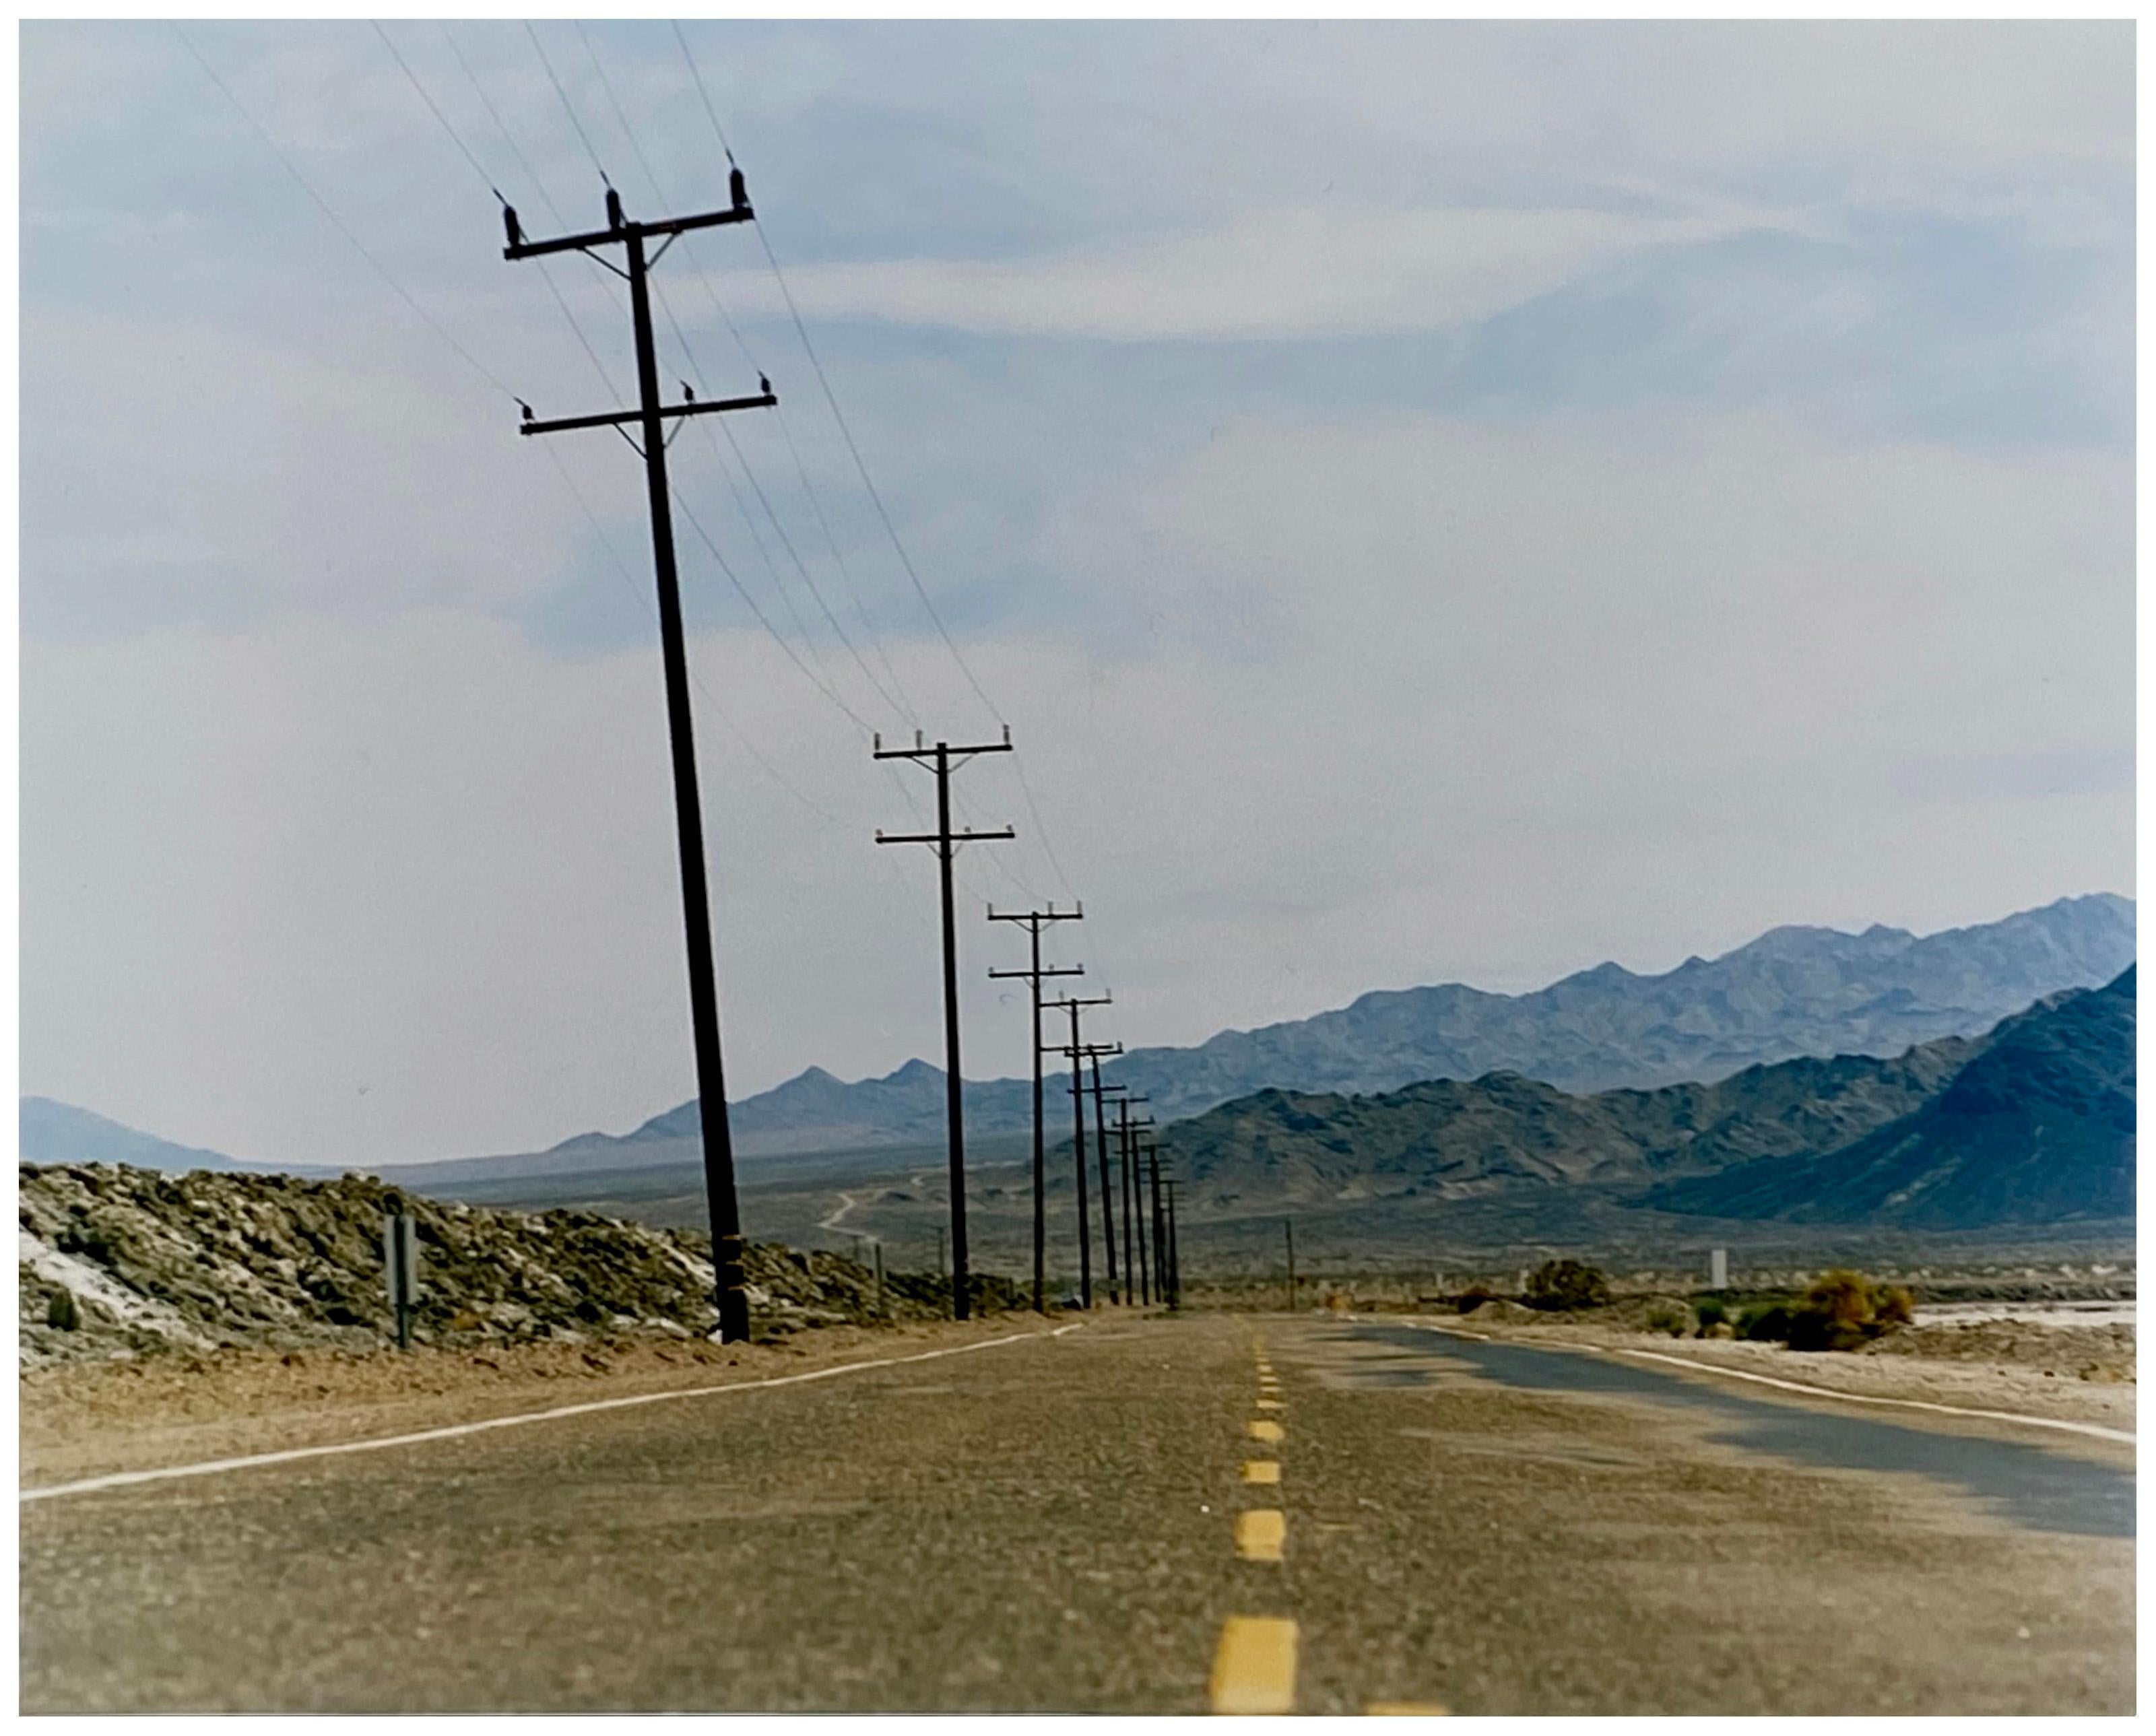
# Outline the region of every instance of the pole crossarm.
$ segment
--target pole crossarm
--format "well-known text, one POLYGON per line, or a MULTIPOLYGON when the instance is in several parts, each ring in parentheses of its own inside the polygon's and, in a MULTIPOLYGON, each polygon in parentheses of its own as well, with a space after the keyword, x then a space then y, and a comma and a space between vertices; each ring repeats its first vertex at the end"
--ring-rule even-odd
POLYGON ((910 748, 885 749, 879 732, 872 739, 872 758, 878 760, 906 759, 932 766, 946 766, 953 770, 972 757, 983 754, 1014 751, 1007 725, 1001 740, 994 743, 969 745, 927 744, 918 731, 915 745, 910 748))
POLYGON ((990 969, 987 974, 991 980, 1015 979, 1019 980, 1078 976, 1086 973, 1083 965, 1068 967, 1044 966, 1036 970, 1026 969, 1011 970, 990 969))
POLYGON ((878 828, 875 841, 880 844, 927 844, 950 848, 970 842, 1014 840, 1015 833, 1009 827, 993 831, 978 831, 968 828, 954 832, 918 834, 886 834, 878 828))
MULTIPOLYGON (((512 227, 511 239, 503 250, 504 259, 515 261, 569 251, 585 251, 598 247, 626 243, 631 236, 671 238, 682 233, 726 224, 754 221, 754 208, 744 202, 727 209, 678 218, 637 222, 619 221, 603 229, 541 240, 528 240, 512 227)), ((513 223, 514 212, 512 207, 505 215, 513 223)))
MULTIPOLYGON (((542 420, 528 418, 519 423, 519 433, 527 436, 591 428, 613 427, 644 422, 648 414, 642 408, 577 417, 542 420)), ((776 407, 778 401, 774 393, 767 392, 737 398, 690 401, 660 407, 654 412, 661 421, 705 414, 776 407)))
MULTIPOLYGON (((1057 1045, 1053 1043, 1045 1046, 1048 1052, 1061 1054, 1074 1060, 1121 1055, 1123 1052, 1122 1044, 1101 1044, 1057 1045)), ((1061 1001, 1050 1004, 1065 1006, 1081 1003, 1061 1001)))

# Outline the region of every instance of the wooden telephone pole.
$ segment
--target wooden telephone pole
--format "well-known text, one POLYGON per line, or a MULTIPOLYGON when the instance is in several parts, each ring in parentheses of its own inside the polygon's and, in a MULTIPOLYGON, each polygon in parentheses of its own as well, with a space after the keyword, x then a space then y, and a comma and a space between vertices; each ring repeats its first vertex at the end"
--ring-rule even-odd
POLYGON ((951 1252, 954 1319, 965 1320, 970 1314, 968 1245, 967 1226, 953 879, 953 862, 957 850, 968 842, 1007 840, 1015 836, 1009 826, 990 832, 953 831, 951 825, 950 776, 955 769, 978 754, 1012 751, 1007 725, 999 743, 954 747, 942 740, 930 747, 917 731, 913 748, 884 750, 880 735, 875 737, 873 757, 877 760, 906 759, 931 767, 937 779, 937 829, 934 833, 897 835, 875 834, 877 843, 925 843, 936 848, 940 865, 946 1068, 951 1211, 951 1252))
POLYGON ((1031 950, 1030 968, 1014 970, 989 970, 990 979, 1024 979, 1030 983, 1032 1021, 1033 1088, 1033 1290, 1034 1311, 1045 1313, 1045 1144, 1042 1061, 1043 1050, 1041 982, 1045 978, 1083 975, 1084 966, 1044 967, 1040 956, 1040 936, 1043 927, 1058 921, 1083 919, 1082 904, 1072 911, 1057 912, 1051 899, 1046 910, 1000 914, 989 908, 988 919, 1022 924, 1029 931, 1031 950))
POLYGON ((740 1221, 724 1081, 691 711, 665 460, 666 420, 775 406, 767 381, 756 396, 663 405, 660 399, 648 283, 649 272, 678 235, 691 230, 754 219, 738 169, 732 172, 731 207, 693 216, 636 223, 625 218, 618 192, 606 190, 607 228, 544 241, 526 240, 514 208, 505 206, 506 259, 516 261, 570 251, 584 252, 629 283, 639 401, 637 409, 541 422, 526 406, 520 432, 526 436, 591 428, 612 428, 622 433, 645 461, 675 803, 698 1093, 721 1342, 744 1341, 749 1334, 740 1221), (619 247, 626 266, 617 266, 600 251, 619 247), (654 238, 660 244, 647 256, 646 241, 654 238))
POLYGON ((1073 1146, 1078 1222, 1081 1307, 1091 1308, 1091 1269, 1088 1194, 1085 1162, 1084 1097, 1082 1059, 1087 1049, 1081 1039, 1080 1018, 1084 1007, 1111 1004, 1111 996, 1096 997, 1061 997, 1047 1006, 1069 1013, 1071 1039, 1069 1047, 1050 1046, 1070 1058, 1074 1125, 1073 1146))

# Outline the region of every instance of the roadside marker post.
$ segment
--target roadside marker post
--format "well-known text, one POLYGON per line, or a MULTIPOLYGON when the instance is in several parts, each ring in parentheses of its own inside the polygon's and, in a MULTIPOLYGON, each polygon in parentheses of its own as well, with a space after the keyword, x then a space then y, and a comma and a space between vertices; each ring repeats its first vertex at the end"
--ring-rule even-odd
POLYGON ((384 1218, 382 1232, 387 1293, 395 1315, 398 1343, 400 1349, 410 1349, 410 1316, 420 1293, 415 1220, 399 1205, 393 1205, 384 1218))
POLYGON ((1728 1284, 1727 1255, 1726 1248, 1717 1247, 1712 1250, 1710 1255, 1710 1276, 1709 1288, 1717 1292, 1725 1290, 1728 1284))

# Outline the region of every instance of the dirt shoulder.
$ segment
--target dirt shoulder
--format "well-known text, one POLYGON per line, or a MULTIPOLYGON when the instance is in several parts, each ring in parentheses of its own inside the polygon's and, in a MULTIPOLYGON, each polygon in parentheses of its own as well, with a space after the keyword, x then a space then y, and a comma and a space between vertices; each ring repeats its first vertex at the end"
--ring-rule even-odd
POLYGON ((1731 1369, 1855 1395, 1908 1400, 2097 1424, 2131 1431, 2137 1426, 2132 1329, 2023 1328, 1986 1347, 1963 1327, 1909 1328, 1862 1353, 1797 1352, 1777 1344, 1668 1336, 1574 1318, 1536 1324, 1496 1318, 1487 1307, 1464 1317, 1441 1317, 1440 1324, 1508 1339, 1656 1353, 1715 1368, 1731 1369))
POLYGON ((28 1370, 19 1376, 20 1484, 26 1488, 113 1472, 385 1436, 599 1399, 759 1380, 1051 1329, 1056 1323, 1021 1313, 965 1323, 928 1323, 879 1328, 834 1326, 798 1333, 774 1344, 720 1347, 705 1341, 618 1337, 413 1349, 230 1349, 28 1370))

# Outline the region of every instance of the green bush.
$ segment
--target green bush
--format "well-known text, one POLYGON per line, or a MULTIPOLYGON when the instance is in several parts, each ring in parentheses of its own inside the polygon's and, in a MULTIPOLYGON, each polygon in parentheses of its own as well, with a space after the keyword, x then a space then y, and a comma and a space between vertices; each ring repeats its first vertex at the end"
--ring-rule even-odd
POLYGON ((1789 1342, 1792 1349, 1847 1351, 1856 1349, 1895 1325, 1909 1322, 1913 1302, 1907 1290, 1878 1283, 1851 1269, 1834 1269, 1825 1273, 1804 1293, 1791 1312, 1789 1342))
POLYGON ((1802 1295, 1779 1301, 1753 1303, 1741 1312, 1737 1323, 1738 1334, 1747 1339, 1785 1342, 1794 1349, 1810 1351, 1852 1351, 1912 1318, 1913 1299, 1907 1288, 1876 1282, 1853 1270, 1835 1269, 1822 1274, 1802 1295))
POLYGON ((1644 1324, 1646 1329, 1673 1337, 1683 1337, 1691 1334, 1694 1324, 1692 1311, 1684 1303, 1672 1301, 1661 1301, 1651 1305, 1645 1316, 1644 1324))
POLYGON ((1719 1298, 1706 1298, 1696 1301, 1692 1305, 1700 1331, 1703 1334, 1715 1326, 1725 1323, 1728 1319, 1728 1310, 1726 1303, 1719 1298))
POLYGON ((1606 1278, 1597 1267, 1568 1258, 1543 1262, 1528 1278, 1526 1299, 1530 1307, 1548 1310, 1592 1308, 1608 1304, 1610 1297, 1606 1278))
POLYGON ((1478 1283, 1460 1292, 1453 1299, 1456 1312, 1463 1315, 1471 1313, 1485 1303, 1498 1299, 1495 1293, 1478 1283))

